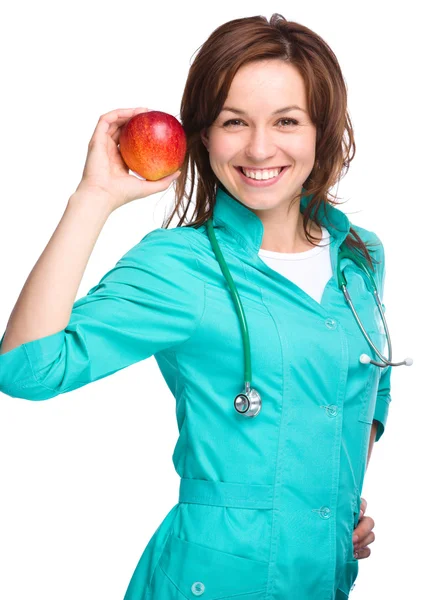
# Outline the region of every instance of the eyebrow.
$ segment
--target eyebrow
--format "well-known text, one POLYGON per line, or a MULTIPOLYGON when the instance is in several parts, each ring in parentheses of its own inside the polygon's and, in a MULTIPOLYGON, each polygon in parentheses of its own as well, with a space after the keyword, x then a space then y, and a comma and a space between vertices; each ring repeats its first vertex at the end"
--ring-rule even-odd
MULTIPOLYGON (((278 114, 289 111, 294 109, 299 110, 306 113, 308 111, 306 111, 297 105, 292 105, 277 110, 272 113, 273 115, 278 114)), ((240 109, 225 106, 225 107, 222 108, 222 112, 226 110, 238 114, 247 116, 246 112, 240 109)))

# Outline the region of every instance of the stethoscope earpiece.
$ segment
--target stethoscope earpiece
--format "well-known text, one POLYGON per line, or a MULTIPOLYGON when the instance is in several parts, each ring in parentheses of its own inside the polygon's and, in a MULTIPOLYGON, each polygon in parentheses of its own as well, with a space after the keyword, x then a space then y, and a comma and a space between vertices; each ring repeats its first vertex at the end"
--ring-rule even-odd
POLYGON ((360 362, 363 364, 369 364, 371 362, 371 358, 366 354, 362 354, 360 357, 360 362))

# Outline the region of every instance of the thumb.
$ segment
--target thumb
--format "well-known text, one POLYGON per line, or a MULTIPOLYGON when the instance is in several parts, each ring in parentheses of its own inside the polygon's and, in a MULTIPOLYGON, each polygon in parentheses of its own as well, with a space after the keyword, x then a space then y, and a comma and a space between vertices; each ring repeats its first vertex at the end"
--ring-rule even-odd
POLYGON ((181 170, 179 170, 174 173, 163 178, 162 177, 162 181, 164 181, 168 180, 169 184, 170 183, 178 178, 181 174, 181 170))
POLYGON ((147 187, 153 189, 153 193, 155 193, 167 189, 171 182, 176 180, 180 176, 181 172, 180 170, 176 171, 176 172, 155 181, 148 180, 144 180, 147 185, 147 187))

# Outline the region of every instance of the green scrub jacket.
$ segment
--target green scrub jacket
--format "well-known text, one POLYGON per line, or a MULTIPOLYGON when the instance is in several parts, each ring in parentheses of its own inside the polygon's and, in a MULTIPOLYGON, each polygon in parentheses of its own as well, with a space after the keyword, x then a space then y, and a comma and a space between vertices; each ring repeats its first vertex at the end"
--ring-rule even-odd
MULTIPOLYGON (((263 223, 253 212, 219 186, 213 216, 216 236, 240 295, 249 330, 254 388, 262 395, 262 411, 252 419, 235 412, 234 397, 244 390, 244 353, 240 325, 228 286, 211 247, 205 226, 153 230, 123 256, 84 297, 75 301, 66 329, 19 346, 0 356, 0 390, 9 396, 31 400, 45 400, 72 391, 154 355, 174 398, 179 435, 173 454, 174 466, 181 479, 179 501, 167 514, 147 544, 130 581, 124 600, 182 600, 201 596, 203 600, 345 600, 358 574, 358 561, 353 557, 352 530, 357 526, 372 422, 378 420, 377 441, 384 431, 390 400, 390 369, 358 362, 362 352, 377 358, 361 332, 336 280, 337 250, 349 232, 350 222, 343 212, 329 204, 318 216, 331 235, 330 255, 333 274, 319 303, 300 288, 264 263, 258 255, 263 236, 263 223)), ((386 338, 365 274, 348 258, 341 263, 355 307, 375 344, 383 351, 386 338)), ((354 226, 363 239, 377 242, 375 278, 382 296, 384 273, 383 244, 373 232, 354 226)), ((300 211, 307 205, 308 197, 301 198, 300 211)))

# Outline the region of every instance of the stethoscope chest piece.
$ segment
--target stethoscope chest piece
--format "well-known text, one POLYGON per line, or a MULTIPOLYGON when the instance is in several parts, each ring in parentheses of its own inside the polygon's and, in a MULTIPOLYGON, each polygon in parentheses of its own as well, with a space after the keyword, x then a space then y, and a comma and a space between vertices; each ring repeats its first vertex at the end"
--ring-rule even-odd
POLYGON ((260 412, 261 408, 261 398, 259 394, 256 390, 252 388, 247 390, 247 385, 245 392, 239 394, 235 397, 234 404, 236 411, 244 416, 249 417, 254 417, 260 412))

